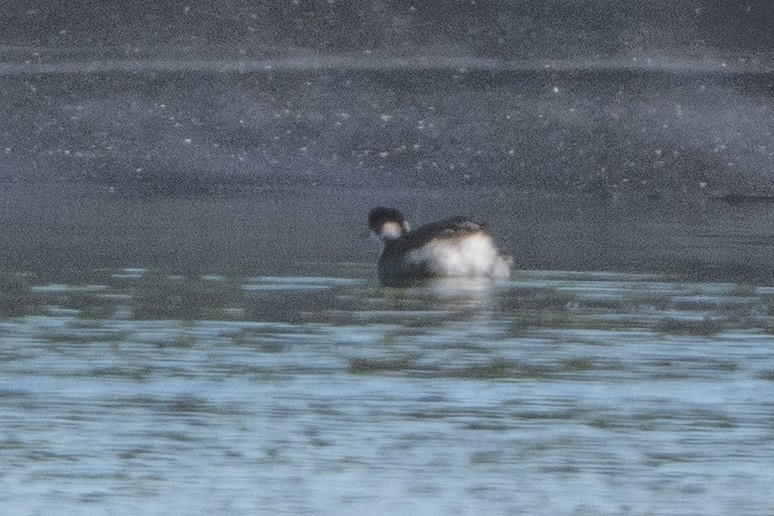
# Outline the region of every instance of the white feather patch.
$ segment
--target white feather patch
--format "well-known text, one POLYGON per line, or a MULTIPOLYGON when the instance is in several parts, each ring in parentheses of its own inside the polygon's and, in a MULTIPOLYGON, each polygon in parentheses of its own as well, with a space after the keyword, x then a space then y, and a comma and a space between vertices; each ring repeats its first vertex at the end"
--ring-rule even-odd
POLYGON ((510 275, 510 267, 507 259, 501 256, 491 236, 484 233, 478 233, 459 238, 432 240, 422 247, 412 251, 406 256, 406 261, 417 264, 425 264, 438 276, 474 276, 506 277, 510 275))
POLYGON ((399 238, 403 235, 403 228, 399 223, 392 221, 383 224, 378 234, 378 237, 383 240, 393 240, 399 238))

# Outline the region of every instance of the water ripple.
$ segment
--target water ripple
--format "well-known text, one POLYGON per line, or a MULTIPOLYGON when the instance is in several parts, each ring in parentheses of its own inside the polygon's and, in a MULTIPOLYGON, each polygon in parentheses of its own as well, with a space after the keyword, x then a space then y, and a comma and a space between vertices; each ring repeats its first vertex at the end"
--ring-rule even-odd
POLYGON ((23 293, 14 279, 14 300, 27 299, 23 314, 11 309, 0 323, 0 461, 0 507, 15 514, 44 512, 55 505, 67 513, 166 513, 175 499, 174 513, 198 513, 205 510, 243 514, 259 512, 411 512, 765 514, 774 504, 769 486, 774 482, 774 356, 771 352, 774 307, 768 286, 673 282, 659 276, 549 271, 522 272, 510 283, 491 287, 431 284, 398 290, 378 287, 367 277, 183 277, 133 269, 107 273, 98 285, 29 285, 23 293))

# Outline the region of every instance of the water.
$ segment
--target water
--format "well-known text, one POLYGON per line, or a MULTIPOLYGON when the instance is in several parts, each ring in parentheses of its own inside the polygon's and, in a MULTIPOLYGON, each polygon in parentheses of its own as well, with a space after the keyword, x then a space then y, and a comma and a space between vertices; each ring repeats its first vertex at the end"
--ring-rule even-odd
POLYGON ((771 74, 594 69, 523 71, 397 70, 239 71, 161 68, 141 71, 8 70, 0 81, 6 139, 0 157, 0 514, 376 513, 467 514, 771 514, 774 453, 774 271, 774 218, 770 198, 772 87, 771 74), (518 270, 512 281, 496 285, 445 281, 399 290, 379 287, 375 280, 376 248, 361 237, 368 211, 379 204, 400 208, 414 225, 460 213, 488 223, 518 270), (728 194, 760 196, 756 202, 729 203, 728 194))
POLYGON ((95 271, 78 283, 52 285, 13 273, 4 276, 0 349, 0 505, 7 514, 37 514, 174 513, 393 513, 768 514, 774 506, 774 404, 774 356, 771 352, 774 328, 774 288, 746 284, 677 281, 662 274, 590 273, 523 270, 507 283, 437 282, 402 290, 377 286, 372 263, 307 263, 305 276, 174 275, 143 269, 95 271))
POLYGON ((50 185, 4 184, 0 194, 0 268, 29 271, 55 282, 90 269, 143 266, 164 269, 173 272, 300 275, 310 270, 304 263, 376 262, 380 247, 363 236, 368 211, 375 206, 392 206, 402 210, 414 227, 458 213, 488 224, 519 269, 604 270, 670 272, 704 279, 774 283, 774 213, 769 202, 732 203, 700 196, 677 195, 654 199, 634 195, 608 198, 575 193, 535 192, 501 188, 393 188, 371 189, 304 187, 255 190, 203 197, 126 197, 93 185, 59 183, 50 185))

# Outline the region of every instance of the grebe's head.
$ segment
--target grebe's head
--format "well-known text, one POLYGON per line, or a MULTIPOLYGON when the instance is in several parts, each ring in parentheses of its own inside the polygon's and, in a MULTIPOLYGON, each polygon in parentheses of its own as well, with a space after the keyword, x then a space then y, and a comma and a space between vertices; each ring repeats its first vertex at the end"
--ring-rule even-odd
POLYGON ((410 231, 410 226, 405 220, 402 214, 397 210, 390 208, 379 207, 374 209, 370 212, 368 222, 369 228, 376 237, 385 242, 399 238, 410 231))

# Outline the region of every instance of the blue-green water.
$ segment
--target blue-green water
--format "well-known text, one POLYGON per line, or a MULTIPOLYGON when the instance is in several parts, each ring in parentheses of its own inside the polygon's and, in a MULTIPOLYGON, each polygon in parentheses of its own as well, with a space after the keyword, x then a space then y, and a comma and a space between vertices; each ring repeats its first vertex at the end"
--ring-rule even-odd
POLYGON ((690 283, 659 275, 524 271, 507 283, 437 282, 406 289, 381 288, 374 282, 372 264, 306 264, 304 276, 174 276, 146 270, 99 270, 80 283, 52 284, 10 273, 4 277, 0 337, 0 502, 3 514, 235 514, 278 513, 395 514, 770 514, 774 504, 774 288, 752 284, 690 283))

